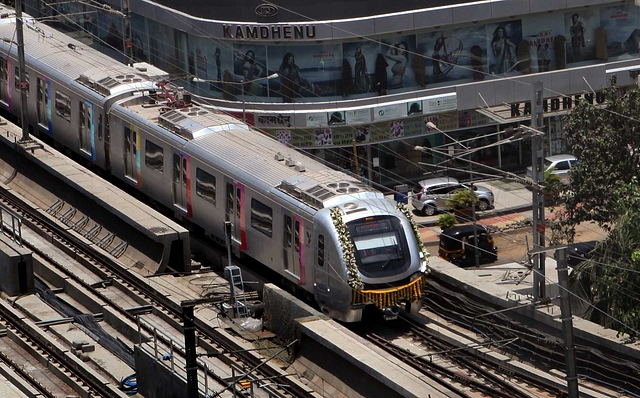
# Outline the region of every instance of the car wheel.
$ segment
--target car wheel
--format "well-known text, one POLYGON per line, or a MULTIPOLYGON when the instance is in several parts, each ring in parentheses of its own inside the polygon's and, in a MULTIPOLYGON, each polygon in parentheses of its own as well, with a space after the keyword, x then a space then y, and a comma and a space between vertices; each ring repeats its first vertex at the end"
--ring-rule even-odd
POLYGON ((422 210, 422 214, 425 216, 430 216, 434 215, 436 211, 436 207, 432 205, 425 205, 422 210))
POLYGON ((483 211, 487 211, 485 210, 489 209, 489 205, 488 201, 484 200, 480 200, 478 204, 478 210, 483 211))

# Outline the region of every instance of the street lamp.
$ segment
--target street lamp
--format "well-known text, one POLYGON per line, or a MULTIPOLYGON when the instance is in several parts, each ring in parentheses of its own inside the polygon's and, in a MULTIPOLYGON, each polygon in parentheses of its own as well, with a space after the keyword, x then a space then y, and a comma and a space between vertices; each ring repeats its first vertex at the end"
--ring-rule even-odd
POLYGON ((255 79, 244 81, 246 80, 241 80, 238 82, 234 81, 228 82, 230 81, 209 80, 196 77, 195 76, 191 78, 191 81, 195 83, 209 83, 230 84, 234 85, 239 84, 241 88, 241 98, 243 109, 243 120, 246 124, 246 111, 245 102, 244 95, 245 97, 244 84, 251 83, 264 80, 268 80, 279 77, 279 73, 273 73, 271 75, 255 79))
POLYGON ((466 150, 470 149, 458 141, 454 139, 449 135, 443 131, 438 128, 433 122, 428 122, 426 125, 427 128, 431 130, 435 130, 443 134, 443 135, 456 143, 457 143, 466 150))

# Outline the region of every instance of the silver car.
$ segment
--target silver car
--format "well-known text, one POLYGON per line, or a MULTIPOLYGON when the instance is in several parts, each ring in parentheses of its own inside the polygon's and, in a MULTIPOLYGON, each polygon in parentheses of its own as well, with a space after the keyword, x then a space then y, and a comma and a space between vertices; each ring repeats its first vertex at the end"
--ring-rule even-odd
MULTIPOLYGON (((553 170, 552 173, 558 176, 562 184, 569 184, 569 174, 572 168, 577 164, 577 160, 575 156, 567 154, 562 154, 560 155, 556 155, 545 157, 544 162, 544 171, 553 170)), ((532 168, 530 165, 526 170, 526 175, 530 180, 532 177, 532 168)))
MULTIPOLYGON (((452 193, 458 190, 465 189, 470 189, 469 185, 463 184, 454 178, 444 177, 421 180, 414 188, 411 197, 412 206, 426 216, 430 216, 441 210, 449 210, 450 208, 446 203, 452 193)), ((494 203, 494 196, 491 190, 483 186, 475 185, 473 187, 478 196, 477 209, 483 211, 493 207, 494 203)))

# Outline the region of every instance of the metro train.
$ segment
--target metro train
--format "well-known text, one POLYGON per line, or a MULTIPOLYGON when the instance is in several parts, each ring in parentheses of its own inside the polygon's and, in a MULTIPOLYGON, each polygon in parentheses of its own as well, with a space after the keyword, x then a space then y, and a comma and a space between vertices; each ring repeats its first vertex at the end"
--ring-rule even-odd
POLYGON ((215 109, 191 103, 189 94, 171 82, 171 75, 147 63, 124 65, 70 37, 24 15, 25 84, 21 84, 16 44, 11 40, 17 27, 14 10, 2 5, 0 12, 0 79, 0 106, 13 115, 21 116, 21 86, 27 91, 27 122, 30 133, 54 141, 58 147, 74 152, 94 166, 122 181, 171 211, 185 225, 223 243, 230 233, 235 254, 250 257, 279 274, 288 290, 314 301, 326 315, 344 322, 360 322, 365 306, 377 306, 387 319, 395 318, 401 308, 415 313, 420 309, 428 271, 428 256, 409 211, 358 180, 285 145, 238 120, 215 109))

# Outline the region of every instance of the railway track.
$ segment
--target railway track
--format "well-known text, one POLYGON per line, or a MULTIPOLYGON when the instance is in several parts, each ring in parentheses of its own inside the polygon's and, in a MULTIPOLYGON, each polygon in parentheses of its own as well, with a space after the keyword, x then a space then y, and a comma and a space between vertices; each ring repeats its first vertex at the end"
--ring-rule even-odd
POLYGON ((55 342, 34 323, 26 321, 20 313, 14 311, 3 301, 0 305, 0 327, 3 331, 4 338, 10 338, 12 343, 21 348, 11 347, 4 347, 0 354, 0 361, 10 366, 12 371, 31 387, 32 391, 47 397, 56 398, 66 389, 50 382, 50 378, 56 378, 65 383, 74 393, 87 397, 125 397, 126 395, 118 390, 118 386, 108 382, 78 359, 64 346, 55 342), (15 351, 23 351, 23 355, 15 355, 15 351))
POLYGON ((564 391, 555 384, 542 381, 526 372, 504 365, 509 360, 501 355, 493 355, 490 347, 510 343, 506 341, 494 342, 472 342, 466 332, 440 325, 435 328, 426 327, 424 322, 430 322, 422 318, 423 323, 415 319, 402 317, 392 331, 384 328, 377 332, 366 330, 356 331, 363 337, 395 358, 412 367, 431 380, 431 383, 437 383, 461 397, 469 398, 483 396, 510 398, 559 397, 564 395, 564 391), (536 392, 532 393, 533 388, 536 392))
MULTIPOLYGON (((465 292, 457 291, 455 287, 443 285, 434 280, 429 280, 425 304, 433 314, 431 317, 441 317, 456 325, 495 341, 513 340, 513 343, 500 347, 500 352, 511 357, 521 358, 537 368, 544 369, 564 376, 565 362, 564 346, 561 339, 548 330, 537 329, 512 317, 516 315, 497 312, 489 304, 469 299, 465 292)), ((640 366, 635 359, 625 355, 620 351, 610 350, 602 346, 594 347, 592 343, 587 342, 575 336, 576 358, 581 390, 587 388, 614 396, 640 396, 640 366)))
MULTIPOLYGON (((31 244, 27 238, 28 233, 23 234, 23 241, 36 255, 48 260, 57 271, 94 296, 92 300, 104 303, 114 315, 138 326, 140 335, 154 336, 152 347, 155 356, 170 353, 171 366, 184 366, 185 349, 170 338, 169 333, 161 333, 163 329, 182 330, 182 312, 180 307, 150 287, 148 280, 124 269, 103 252, 87 245, 82 239, 67 228, 56 223, 54 219, 32 209, 25 201, 9 192, 2 190, 0 198, 5 205, 22 217, 23 223, 66 253, 82 266, 83 270, 61 263, 47 254, 38 244, 31 244), (144 320, 145 316, 153 318, 151 322, 144 320), (128 297, 124 301, 113 297, 128 297), (114 288, 121 293, 114 294, 114 288)), ((269 386, 260 386, 263 393, 271 397, 307 397, 311 395, 310 390, 290 376, 284 375, 278 367, 264 362, 264 358, 233 340, 227 333, 196 317, 195 321, 200 349, 214 354, 217 365, 225 364, 229 367, 221 376, 211 370, 216 367, 203 366, 204 360, 199 361, 201 375, 207 374, 204 384, 206 393, 214 397, 218 393, 227 391, 242 394, 242 390, 235 379, 231 380, 228 374, 248 374, 247 379, 270 380, 269 386)), ((222 295, 217 301, 226 300, 222 295)))
MULTIPOLYGON (((567 387, 564 371, 564 347, 556 337, 519 323, 498 312, 494 317, 495 310, 487 305, 469 300, 465 292, 457 292, 454 287, 444 287, 431 280, 427 289, 427 308, 417 317, 403 317, 392 328, 385 325, 362 325, 352 328, 355 332, 392 356, 431 380, 430 384, 438 383, 461 397, 471 397, 484 396, 521 398, 534 397, 567 397, 567 387)), ((640 364, 620 353, 593 347, 584 342, 577 345, 581 397, 601 397, 638 396, 636 388, 640 388, 640 364)))

